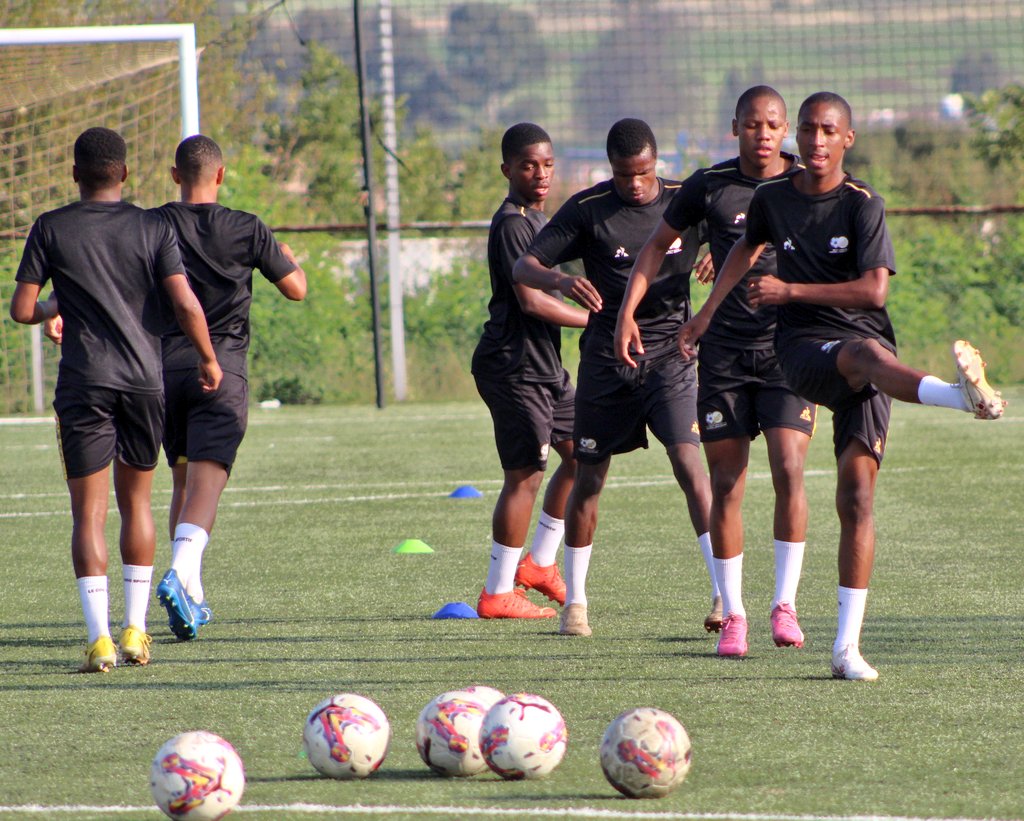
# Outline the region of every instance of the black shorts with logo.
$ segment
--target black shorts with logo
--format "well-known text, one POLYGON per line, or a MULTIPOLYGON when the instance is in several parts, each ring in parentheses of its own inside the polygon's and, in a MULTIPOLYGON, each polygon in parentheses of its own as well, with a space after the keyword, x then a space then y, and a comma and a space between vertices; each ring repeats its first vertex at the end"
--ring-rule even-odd
POLYGON ((498 380, 475 377, 478 392, 490 411, 499 458, 503 470, 515 470, 531 467, 546 470, 550 445, 572 439, 575 392, 568 373, 563 370, 561 383, 539 383, 498 380))
POLYGON ((155 469, 158 459, 164 407, 163 396, 159 394, 129 392, 117 389, 98 387, 57 385, 53 405, 57 418, 57 437, 66 479, 86 477, 107 467, 115 456, 123 463, 140 470, 155 469))
POLYGON ((224 372, 222 381, 217 391, 210 393, 202 391, 198 369, 184 369, 164 372, 166 415, 163 434, 163 443, 168 463, 173 466, 184 459, 188 461, 213 461, 222 464, 230 471, 247 428, 248 408, 248 384, 246 379, 234 373, 224 372))
POLYGON ((647 426, 664 446, 685 443, 699 446, 699 428, 697 420, 697 383, 695 362, 684 360, 674 347, 659 358, 639 361, 637 368, 603 361, 581 361, 579 369, 574 436, 577 460, 589 464, 598 464, 615 454, 648 447, 647 426))
POLYGON ((837 459, 852 439, 862 442, 880 465, 884 456, 891 411, 891 398, 869 385, 858 391, 851 388, 838 369, 837 358, 840 350, 850 339, 799 340, 776 347, 783 371, 792 389, 808 400, 825 406, 833 411, 834 451, 837 459))
POLYGON ((756 438, 760 431, 776 428, 790 428, 812 436, 815 427, 816 405, 800 397, 790 389, 773 349, 738 349, 702 341, 698 358, 698 408, 702 442, 710 442, 743 437, 756 438))

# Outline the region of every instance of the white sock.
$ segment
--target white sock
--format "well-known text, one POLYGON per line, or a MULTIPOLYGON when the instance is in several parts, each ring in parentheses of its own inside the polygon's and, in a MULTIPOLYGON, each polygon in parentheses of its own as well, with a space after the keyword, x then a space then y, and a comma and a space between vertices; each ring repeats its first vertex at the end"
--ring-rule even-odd
POLYGON ((742 573, 743 554, 727 559, 713 559, 723 606, 723 614, 727 617, 731 615, 746 616, 742 600, 742 573))
POLYGON ((850 588, 838 586, 838 623, 837 636, 833 646, 833 652, 837 652, 847 645, 859 646, 859 639, 866 606, 867 589, 850 588))
POLYGON ((104 576, 87 576, 77 578, 77 584, 88 633, 88 643, 92 643, 102 636, 110 636, 109 621, 108 579, 104 576))
POLYGON ((564 577, 566 585, 566 605, 573 604, 587 604, 586 592, 585 588, 593 544, 581 547, 573 547, 566 545, 564 553, 564 577))
POLYGON ((962 394, 958 384, 950 384, 935 376, 927 375, 921 379, 918 388, 918 398, 922 404, 931 406, 944 407, 966 411, 973 412, 973 408, 969 407, 962 394))
POLYGON ((554 564, 558 548, 564 534, 564 520, 552 517, 542 510, 539 517, 530 551, 533 562, 540 567, 546 567, 554 564))
POLYGON ((523 547, 509 547, 492 540, 492 546, 485 589, 488 594, 508 593, 513 590, 516 569, 522 553, 523 547))
POLYGON ((720 595, 720 590, 716 575, 711 539, 709 531, 698 535, 698 542, 706 567, 710 579, 711 589, 711 597, 712 601, 720 595))
POLYGON ((153 566, 123 565, 123 574, 125 605, 125 615, 122 627, 132 626, 145 632, 147 624, 147 616, 153 571, 153 566))
POLYGON ((772 602, 772 608, 781 603, 787 603, 795 608, 795 601, 802 568, 805 546, 806 542, 789 542, 776 539, 774 543, 775 567, 775 596, 772 602))
POLYGON ((209 540, 209 534, 202 528, 196 525, 187 523, 180 523, 176 526, 172 548, 172 566, 189 596, 199 603, 205 599, 201 579, 201 563, 204 550, 209 540))

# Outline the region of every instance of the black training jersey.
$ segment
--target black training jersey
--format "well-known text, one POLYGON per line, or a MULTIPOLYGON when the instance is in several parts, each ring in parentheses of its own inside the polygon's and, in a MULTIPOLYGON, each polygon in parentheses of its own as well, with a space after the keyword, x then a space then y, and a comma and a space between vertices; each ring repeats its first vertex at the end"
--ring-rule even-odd
MULTIPOLYGON (((700 170, 683 182, 664 213, 665 222, 675 230, 680 231, 706 220, 709 244, 716 270, 721 270, 729 252, 737 240, 744 236, 748 208, 755 188, 766 180, 747 176, 741 171, 739 157, 700 170)), ((724 299, 714 315, 703 340, 732 348, 767 350, 772 349, 777 311, 773 305, 756 310, 749 305, 745 277, 724 299)), ((769 243, 746 277, 776 273, 775 248, 769 243)), ((772 180, 795 174, 800 169, 799 161, 792 155, 782 152, 790 169, 772 180)))
POLYGON ((561 328, 523 312, 515 292, 512 276, 512 267, 547 221, 544 213, 508 197, 493 215, 489 231, 487 254, 492 295, 488 305, 489 316, 472 358, 472 372, 475 376, 492 379, 505 379, 513 376, 519 380, 530 382, 557 383, 561 381, 563 371, 560 354, 561 328))
MULTIPOLYGON (((271 231, 256 215, 212 203, 194 204, 171 202, 153 210, 169 224, 176 234, 189 281, 203 308, 218 361, 223 371, 247 377, 247 355, 250 339, 250 311, 253 269, 258 269, 267 280, 275 284, 296 269, 294 264, 285 257, 271 231)), ((175 321, 167 322, 163 343, 163 369, 170 370, 194 368, 198 363, 198 354, 175 321)))
POLYGON ((156 216, 127 202, 76 202, 40 216, 33 225, 15 279, 42 286, 51 279, 63 322, 63 338, 57 383, 62 386, 102 387, 139 393, 161 393, 160 336, 164 323, 157 291, 162 279, 185 272, 171 228, 156 216))
MULTIPOLYGON (((826 194, 807 195, 797 191, 792 176, 757 187, 748 212, 746 238, 752 244, 773 242, 777 250, 778 277, 785 282, 827 284, 854 281, 865 271, 882 267, 895 274, 894 248, 886 226, 884 200, 865 183, 847 176, 844 182, 826 194)), ((847 309, 803 303, 789 303, 778 308, 777 344, 796 339, 873 338, 887 341, 895 348, 895 334, 886 309, 847 309)))
MULTIPOLYGON (((659 225, 665 210, 680 183, 658 178, 659 192, 651 202, 638 206, 628 204, 619 197, 610 179, 571 197, 540 232, 528 250, 544 265, 552 266, 574 259, 582 259, 586 275, 600 293, 603 303, 602 311, 591 317, 581 343, 585 357, 615 360, 613 348, 614 330, 630 272, 637 255, 654 229, 659 225)), ((690 316, 689 277, 695 262, 700 241, 698 228, 690 228, 669 250, 659 272, 634 314, 645 346, 645 354, 640 359, 652 358, 675 346, 678 329, 690 316)))

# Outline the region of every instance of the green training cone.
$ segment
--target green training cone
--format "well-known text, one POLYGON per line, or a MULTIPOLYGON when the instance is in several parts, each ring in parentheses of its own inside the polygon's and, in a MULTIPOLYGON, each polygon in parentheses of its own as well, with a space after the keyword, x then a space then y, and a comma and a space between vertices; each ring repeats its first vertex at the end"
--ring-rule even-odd
POLYGON ((434 551, 431 547, 421 540, 417 539, 406 539, 392 549, 395 554, 424 554, 433 553, 434 551))

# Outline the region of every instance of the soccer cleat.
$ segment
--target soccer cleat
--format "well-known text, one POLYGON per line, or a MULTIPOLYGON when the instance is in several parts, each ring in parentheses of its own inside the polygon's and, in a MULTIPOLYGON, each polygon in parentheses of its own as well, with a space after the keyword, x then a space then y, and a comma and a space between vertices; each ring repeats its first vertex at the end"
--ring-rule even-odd
POLYGON ((803 646, 804 640, 804 635, 799 625, 795 609, 788 603, 780 603, 772 609, 770 618, 773 641, 777 647, 792 646, 799 648, 803 646))
POLYGON ((747 622, 744 616, 730 613, 723 621, 721 633, 717 647, 717 655, 724 657, 741 657, 746 655, 748 650, 747 635, 747 622))
POLYGON ((106 673, 117 664, 117 650, 110 636, 101 636, 89 645, 85 652, 85 661, 78 670, 84 673, 101 672, 106 673))
POLYGON ((839 652, 833 651, 831 666, 831 670, 833 678, 857 681, 875 681, 878 677, 878 672, 865 661, 861 655, 857 646, 852 644, 847 644, 839 652))
POLYGON ((587 605, 576 603, 567 605, 561 612, 559 632, 561 635, 584 636, 592 636, 592 631, 588 623, 587 612, 587 605))
POLYGON ((163 577, 157 587, 157 598, 168 613, 168 623, 172 632, 180 640, 190 640, 195 638, 197 633, 195 616, 189 603, 189 599, 175 570, 171 568, 163 577))
POLYGON ((213 620, 212 611, 205 599, 197 604, 191 596, 189 596, 188 602, 193 613, 197 627, 205 625, 209 623, 213 620))
POLYGON ((143 666, 150 662, 150 647, 152 640, 151 636, 141 629, 131 626, 123 628, 119 641, 119 649, 122 660, 127 664, 143 666))
POLYGON ((958 340, 953 345, 953 356, 960 379, 959 384, 961 393, 976 418, 990 420, 999 418, 1003 415, 1006 404, 1000 392, 994 389, 987 381, 984 370, 986 365, 982 360, 979 351, 965 340, 958 340))
POLYGON ((556 611, 549 607, 540 607, 529 600, 523 590, 518 589, 505 593, 488 594, 484 588, 480 595, 477 606, 477 613, 480 618, 488 619, 511 618, 549 618, 556 616, 556 611))
POLYGON ((704 629, 708 632, 719 632, 722 626, 723 618, 723 608, 721 596, 715 596, 712 605, 711 609, 704 620, 704 629))
POLYGON ((545 567, 538 566, 529 554, 518 564, 515 576, 515 584, 528 590, 533 588, 549 599, 556 602, 560 605, 565 605, 566 586, 555 564, 545 567))

